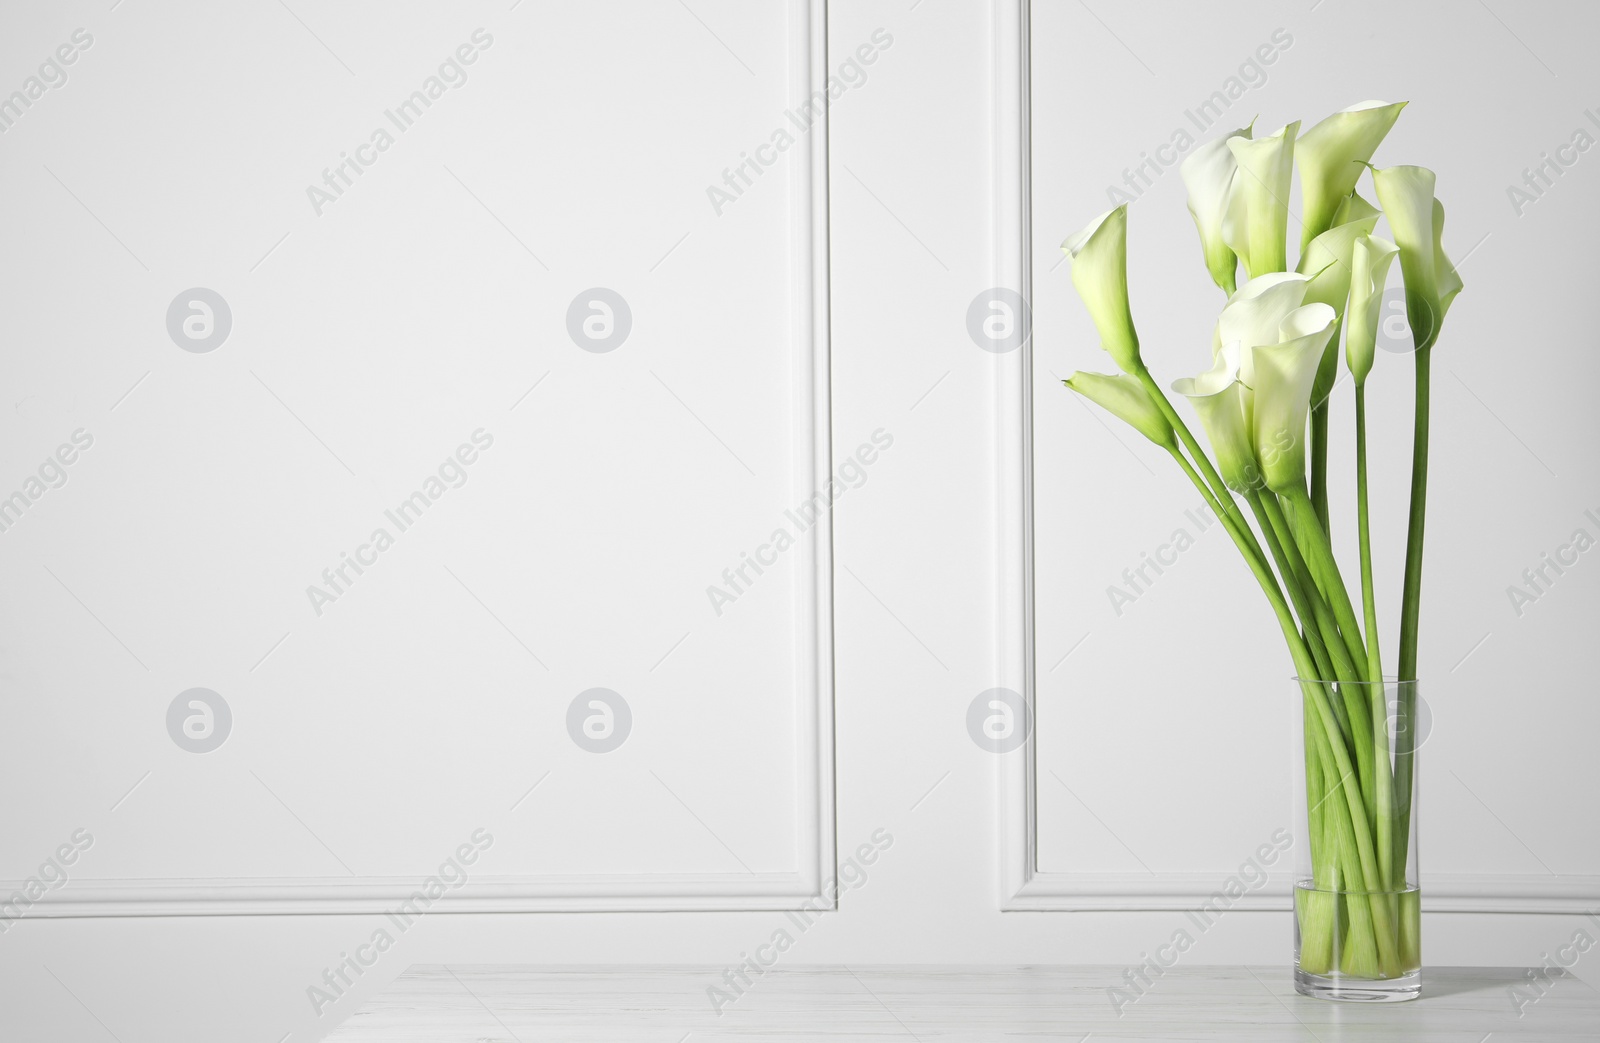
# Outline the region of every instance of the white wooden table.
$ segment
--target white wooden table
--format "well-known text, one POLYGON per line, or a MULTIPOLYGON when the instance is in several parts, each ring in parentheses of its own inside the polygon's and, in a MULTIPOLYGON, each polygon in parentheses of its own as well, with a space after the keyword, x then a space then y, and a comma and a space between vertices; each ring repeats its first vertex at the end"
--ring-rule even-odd
POLYGON ((1122 977, 1122 967, 837 966, 772 968, 717 1014, 707 990, 714 986, 733 996, 720 968, 415 965, 326 1038, 339 1043, 532 1043, 551 1039, 569 1043, 752 1041, 955 1041, 1080 1042, 1084 1040, 1307 1041, 1426 1041, 1440 1043, 1600 1040, 1600 993, 1575 976, 1557 978, 1519 1016, 1511 987, 1527 984, 1522 969, 1426 968, 1423 997, 1410 1002, 1373 1005, 1316 1001, 1295 995, 1285 966, 1173 968, 1119 1015, 1106 991, 1122 977))

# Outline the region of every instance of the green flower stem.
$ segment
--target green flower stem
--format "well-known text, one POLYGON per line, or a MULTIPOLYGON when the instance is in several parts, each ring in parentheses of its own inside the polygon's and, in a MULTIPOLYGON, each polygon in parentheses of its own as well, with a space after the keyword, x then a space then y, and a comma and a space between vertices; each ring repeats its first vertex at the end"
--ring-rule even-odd
MULTIPOLYGON (((1269 601, 1280 624, 1306 698, 1323 702, 1319 685, 1311 679, 1319 671, 1272 571, 1251 550, 1240 530, 1250 531, 1242 516, 1221 511, 1205 481, 1177 447, 1168 447, 1170 454, 1216 512, 1229 523, 1226 527, 1269 601)), ((1344 743, 1344 734, 1335 720, 1331 735, 1340 739, 1335 743, 1344 759, 1344 765, 1335 779, 1352 775, 1344 743)), ((1285 583, 1293 592, 1298 586, 1290 573, 1285 573, 1285 583)), ((1276 549, 1278 542, 1269 530, 1264 533, 1276 549)), ((1317 716, 1319 727, 1326 728, 1327 721, 1317 716)))
MULTIPOLYGON (((1330 678, 1338 676, 1306 591, 1313 588, 1301 562, 1290 557, 1284 545, 1289 535, 1267 512, 1261 495, 1253 490, 1247 499, 1256 515, 1269 549, 1280 573, 1285 577, 1284 583, 1304 631, 1304 636, 1315 661, 1318 678, 1330 678)), ((1352 737, 1347 716, 1342 715, 1342 707, 1335 706, 1341 712, 1340 724, 1348 742, 1352 737)))
MULTIPOLYGON (((1311 838, 1324 837, 1324 826, 1331 825, 1323 813, 1323 807, 1332 788, 1324 774, 1324 766, 1317 750, 1314 719, 1302 713, 1305 750, 1306 793, 1308 816, 1308 831, 1311 838)), ((1334 848, 1329 844, 1319 848, 1313 841, 1313 880, 1319 890, 1337 891, 1338 874, 1334 848)))
POLYGON ((1330 511, 1327 488, 1327 459, 1328 453, 1330 396, 1337 381, 1340 338, 1344 317, 1342 313, 1336 318, 1331 337, 1320 361, 1313 387, 1310 426, 1310 496, 1318 522, 1325 532, 1331 533, 1330 511))
POLYGON ((1367 469, 1366 405, 1364 384, 1357 384, 1355 390, 1356 464, 1357 506, 1364 617, 1366 628, 1367 662, 1373 731, 1376 806, 1375 811, 1376 836, 1380 871, 1393 887, 1404 887, 1403 879, 1396 881, 1393 866, 1395 833, 1393 780, 1391 772, 1386 693, 1384 688, 1371 549, 1367 469))
POLYGON ((1222 511, 1212 492, 1190 461, 1175 447, 1169 447, 1169 452, 1187 476, 1221 518, 1228 522, 1226 528, 1257 580, 1272 607, 1282 630, 1297 672, 1302 678, 1309 678, 1317 669, 1281 590, 1273 573, 1251 548, 1254 539, 1247 541, 1244 534, 1250 531, 1241 514, 1222 511))
POLYGON ((1332 815, 1325 813, 1324 806, 1337 789, 1338 782, 1318 753, 1317 724, 1312 713, 1302 712, 1306 780, 1307 828, 1312 854, 1312 891, 1295 887, 1296 913, 1300 927, 1298 965, 1309 973, 1329 975, 1337 968, 1335 957, 1342 919, 1338 914, 1340 897, 1338 831, 1332 815))
MULTIPOLYGON (((1306 716, 1313 740, 1307 751, 1313 750, 1329 781, 1315 807, 1322 818, 1323 840, 1312 859, 1322 859, 1322 870, 1313 869, 1314 879, 1327 879, 1334 871, 1332 859, 1343 858, 1345 879, 1353 890, 1375 890, 1376 867, 1371 858, 1372 843, 1359 786, 1350 783, 1358 777, 1343 741, 1343 735, 1320 683, 1311 679, 1318 670, 1273 574, 1249 546, 1239 529, 1249 530, 1240 516, 1221 510, 1206 482, 1176 447, 1169 447, 1169 453, 1221 517, 1235 522, 1226 527, 1272 605, 1301 682, 1306 716), (1330 822, 1340 841, 1330 844, 1328 836, 1330 822), (1343 802, 1337 799, 1339 789, 1345 794, 1343 802)), ((1346 953, 1376 952, 1372 967, 1364 960, 1351 971, 1375 978, 1380 968, 1395 966, 1395 940, 1387 907, 1377 907, 1360 894, 1345 895, 1350 915, 1352 940, 1346 953)), ((1329 934, 1337 924, 1337 903, 1326 903, 1312 912, 1310 930, 1329 934)))
POLYGON ((1310 568, 1293 536, 1292 528, 1275 498, 1270 494, 1257 496, 1257 510, 1264 515, 1276 534, 1277 541, 1281 546, 1281 554, 1300 585, 1305 601, 1303 621, 1308 627, 1316 626, 1327 649, 1333 670, 1323 680, 1356 681, 1363 679, 1364 659, 1361 666, 1350 655, 1331 610, 1321 595, 1310 568))
MULTIPOLYGON (((1327 727, 1335 700, 1329 696, 1327 682, 1302 681, 1305 718, 1319 723, 1310 729, 1308 757, 1314 756, 1323 770, 1325 801, 1323 832, 1313 834, 1313 863, 1333 861, 1342 879, 1337 895, 1321 899, 1321 907, 1314 912, 1329 921, 1326 925, 1307 924, 1307 929, 1336 934, 1342 922, 1348 926, 1340 969, 1350 974, 1376 979, 1384 965, 1384 934, 1388 933, 1387 921, 1380 921, 1364 883, 1365 876, 1360 843, 1366 832, 1365 818, 1358 809, 1360 798, 1348 758, 1327 727)), ((1391 937, 1388 946, 1392 951, 1395 943, 1391 937)))
MULTIPOLYGON (((1399 941, 1394 929, 1395 912, 1387 895, 1358 893, 1386 891, 1389 877, 1380 874, 1372 848, 1377 797, 1370 713, 1363 684, 1337 684, 1341 698, 1332 698, 1330 685, 1319 685, 1307 709, 1334 721, 1341 706, 1350 722, 1349 747, 1337 741, 1343 730, 1326 728, 1317 738, 1319 757, 1333 768, 1336 778, 1330 783, 1344 789, 1348 813, 1342 808, 1319 836, 1325 849, 1331 842, 1344 874, 1343 903, 1350 931, 1341 968, 1347 973, 1363 977, 1395 976, 1400 973, 1399 941), (1355 768, 1351 764, 1350 750, 1354 750, 1355 768)), ((1282 552, 1291 559, 1290 569, 1303 577, 1303 595, 1323 629, 1337 629, 1289 534, 1289 523, 1271 495, 1258 497, 1260 508, 1286 548, 1282 552)), ((1327 637, 1328 650, 1336 665, 1333 677, 1341 681, 1361 681, 1366 666, 1351 660, 1336 632, 1327 637)), ((1326 850, 1313 853, 1313 859, 1330 857, 1326 850)))
POLYGON ((1427 414, 1429 410, 1430 357, 1435 350, 1425 347, 1416 351, 1416 426, 1411 444, 1411 516, 1405 539, 1405 592, 1400 603, 1400 681, 1416 680, 1416 644, 1418 640, 1418 615, 1422 607, 1422 522, 1427 513, 1427 414))
MULTIPOLYGON (((1414 437, 1407 543, 1405 559, 1398 669, 1401 682, 1415 681, 1417 673, 1418 630, 1421 592, 1424 525, 1427 487, 1430 407, 1431 345, 1416 349, 1414 437)), ((1407 861, 1413 784, 1415 685, 1402 683, 1396 725, 1396 746, 1394 766, 1395 818, 1394 879, 1403 880, 1407 861)))
POLYGON ((1296 486, 1283 495, 1296 540, 1327 603, 1332 610, 1349 654, 1353 661, 1360 664, 1361 679, 1382 681, 1381 677, 1375 679, 1366 676, 1367 653, 1359 623, 1341 575, 1326 532, 1316 520, 1314 507, 1303 488, 1296 486))
MULTIPOLYGON (((1379 878, 1373 841, 1359 784, 1352 784, 1358 776, 1342 743, 1331 741, 1340 734, 1331 709, 1331 699, 1324 696, 1318 684, 1308 685, 1317 692, 1307 694, 1308 708, 1316 713, 1323 726, 1318 739, 1320 756, 1330 757, 1340 779, 1339 788, 1343 793, 1346 814, 1337 814, 1335 818, 1349 891, 1346 895, 1353 939, 1363 939, 1360 930, 1366 915, 1371 918, 1365 930, 1376 937, 1377 962, 1381 968, 1392 969, 1399 967, 1397 943, 1393 919, 1383 895, 1360 895, 1358 891, 1379 892, 1387 890, 1387 882, 1379 878)), ((1353 943, 1347 950, 1358 954, 1363 950, 1353 943)), ((1364 973, 1353 968, 1351 973, 1364 973)))
POLYGON ((1367 457, 1366 405, 1364 384, 1358 384, 1355 389, 1356 470, 1358 527, 1368 675, 1369 680, 1382 683, 1381 648, 1376 610, 1369 513, 1367 457))
POLYGON ((1289 526, 1276 502, 1270 495, 1258 498, 1260 511, 1265 513, 1275 530, 1294 571, 1299 575, 1305 602, 1321 631, 1334 669, 1323 675, 1322 680, 1343 682, 1338 685, 1339 699, 1332 703, 1346 740, 1347 749, 1353 751, 1358 768, 1358 779, 1368 822, 1375 821, 1377 799, 1375 779, 1374 752, 1371 745, 1371 716, 1368 704, 1368 690, 1357 682, 1362 681, 1365 664, 1351 659, 1343 644, 1331 612, 1319 596, 1295 545, 1288 532, 1289 526))
MULTIPOLYGON (((1366 825, 1376 828, 1378 801, 1374 773, 1370 710, 1366 709, 1366 686, 1341 681, 1360 681, 1360 670, 1343 650, 1337 634, 1326 641, 1327 655, 1333 657, 1331 668, 1326 658, 1317 664, 1322 680, 1338 680, 1339 699, 1331 701, 1347 751, 1354 752, 1358 787, 1361 793, 1366 825)), ((1266 516, 1262 522, 1281 567, 1298 574, 1300 599, 1297 606, 1307 617, 1315 615, 1315 624, 1307 621, 1307 632, 1316 634, 1318 628, 1334 630, 1333 618, 1317 596, 1317 592, 1288 535, 1288 525, 1268 493, 1265 499, 1258 496, 1253 505, 1258 513, 1266 516)))
MULTIPOLYGON (((1310 421, 1309 465, 1310 469, 1310 498, 1316 518, 1325 531, 1331 532, 1327 483, 1327 467, 1329 428, 1329 403, 1326 397, 1312 406, 1310 421)), ((1337 347, 1337 331, 1332 344, 1337 347)))
POLYGON ((1146 367, 1141 364, 1134 376, 1140 381, 1154 402, 1173 428, 1205 478, 1202 489, 1208 484, 1215 499, 1210 504, 1226 522, 1231 517, 1235 522, 1229 529, 1237 542, 1242 541, 1240 548, 1250 562, 1253 571, 1257 566, 1266 569, 1266 560, 1261 548, 1224 482, 1200 445, 1146 367))
MULTIPOLYGON (((1318 807, 1319 816, 1322 820, 1322 830, 1311 834, 1313 848, 1312 855, 1314 870, 1316 866, 1324 866, 1333 890, 1342 891, 1347 888, 1339 869, 1338 831, 1335 814, 1325 813, 1318 807), (1315 847, 1319 837, 1321 842, 1320 850, 1315 847)), ((1334 773, 1332 765, 1326 762, 1320 754, 1316 754, 1315 759, 1324 774, 1322 801, 1333 798, 1341 781, 1334 773)), ((1317 745, 1315 731, 1307 731, 1308 753, 1315 753, 1317 745)), ((1310 728, 1315 729, 1316 725, 1313 719, 1310 728)), ((1343 815, 1342 810, 1338 810, 1338 815, 1343 815)))

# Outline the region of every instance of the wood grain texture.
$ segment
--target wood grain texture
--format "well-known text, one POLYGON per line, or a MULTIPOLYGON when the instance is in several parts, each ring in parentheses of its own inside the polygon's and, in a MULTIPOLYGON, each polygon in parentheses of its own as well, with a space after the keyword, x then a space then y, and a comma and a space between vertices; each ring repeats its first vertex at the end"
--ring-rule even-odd
POLYGON ((552 968, 523 966, 415 965, 326 1038, 333 1043, 522 1043, 553 1038, 572 1043, 838 1040, 842 1043, 910 1039, 923 1043, 1012 1039, 1040 1041, 1126 1040, 1333 1041, 1340 1040, 1475 1043, 1485 1039, 1566 1041, 1600 1038, 1600 993, 1570 974, 1545 983, 1542 997, 1518 1012, 1512 986, 1533 997, 1522 968, 1442 968, 1425 970, 1424 997, 1404 1004, 1363 1005, 1312 1000, 1295 995, 1286 966, 1173 968, 1118 1014, 1107 991, 1122 982, 1122 967, 917 967, 853 966, 773 968, 717 1014, 706 991, 713 985, 726 989, 720 967, 610 967, 552 968))

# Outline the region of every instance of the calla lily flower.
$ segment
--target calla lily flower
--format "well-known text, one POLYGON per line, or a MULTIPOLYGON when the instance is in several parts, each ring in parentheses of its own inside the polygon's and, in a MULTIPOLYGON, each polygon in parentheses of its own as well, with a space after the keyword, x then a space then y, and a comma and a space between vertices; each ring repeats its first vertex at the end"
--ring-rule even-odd
POLYGON ((1171 385, 1173 390, 1189 399, 1198 416, 1216 457, 1219 474, 1230 488, 1243 493, 1259 487, 1259 474, 1251 432, 1251 411, 1253 394, 1241 378, 1241 344, 1234 342, 1226 345, 1219 351, 1211 370, 1193 377, 1180 378, 1171 385))
POLYGON ((1319 302, 1329 304, 1340 316, 1344 313, 1352 276, 1352 261, 1356 240, 1372 233, 1380 212, 1367 205, 1371 213, 1331 227, 1313 239, 1303 252, 1296 271, 1311 278, 1305 296, 1305 303, 1319 302))
POLYGON ((1087 227, 1062 242, 1062 249, 1072 260, 1071 272, 1074 285, 1087 308, 1101 338, 1101 345, 1124 372, 1132 374, 1143 368, 1129 303, 1126 273, 1126 230, 1127 206, 1123 205, 1098 216, 1087 227))
POLYGON ((1138 378, 1125 374, 1112 375, 1080 371, 1063 381, 1066 386, 1130 425, 1159 446, 1173 451, 1177 445, 1174 430, 1138 378))
POLYGON ((1234 138, 1251 138, 1251 127, 1245 127, 1201 146, 1181 163, 1180 173, 1186 186, 1189 210, 1198 230, 1206 266, 1215 284, 1231 295, 1235 291, 1237 259, 1234 252, 1223 239, 1223 227, 1236 177, 1237 163, 1227 142, 1234 138))
POLYGON ((1363 168, 1394 124, 1406 104, 1366 101, 1336 113, 1318 123, 1301 136, 1296 148, 1302 194, 1302 253, 1316 237, 1337 224, 1335 214, 1344 199, 1353 191, 1363 168))
POLYGON ((1287 269, 1285 235, 1296 138, 1300 123, 1296 120, 1263 139, 1228 138, 1227 143, 1238 165, 1228 211, 1224 222, 1224 239, 1244 263, 1249 277, 1287 269))
POLYGON ((1398 251, 1395 244, 1379 237, 1369 235, 1356 239, 1352 262, 1352 271, 1348 310, 1346 316, 1346 362, 1357 386, 1363 385, 1373 365, 1377 330, 1381 317, 1382 298, 1389 268, 1398 251))
POLYGON ((1433 171, 1417 166, 1399 166, 1372 171, 1374 182, 1396 242, 1405 285, 1408 318, 1417 350, 1429 349, 1437 339, 1445 314, 1463 284, 1441 248, 1444 208, 1434 196, 1436 179, 1433 171))
POLYGON ((1290 312, 1280 327, 1278 343, 1257 347, 1251 352, 1255 379, 1252 432, 1265 483, 1275 492, 1285 493, 1298 487, 1303 490, 1305 481, 1305 434, 1314 379, 1337 318, 1331 306, 1315 302, 1290 312))
POLYGON ((1288 315, 1303 304, 1310 281, 1306 276, 1288 272, 1273 272, 1250 280, 1232 296, 1222 310, 1214 331, 1213 344, 1214 358, 1222 352, 1224 345, 1236 343, 1241 347, 1241 377, 1247 385, 1254 386, 1249 350, 1258 345, 1278 343, 1280 326, 1288 315))
MULTIPOLYGON (((1340 319, 1344 315, 1351 285, 1353 257, 1356 239, 1372 233, 1380 213, 1353 193, 1344 202, 1359 201, 1359 206, 1341 204, 1339 214, 1354 215, 1350 221, 1337 224, 1314 238, 1301 255, 1298 271, 1312 276, 1305 295, 1305 303, 1324 303, 1330 305, 1340 319)), ((1326 401, 1336 382, 1338 338, 1336 334, 1329 339, 1319 366, 1312 393, 1313 405, 1326 401)))
MULTIPOLYGON (((1218 454, 1229 453, 1234 478, 1226 471, 1220 472, 1231 485, 1240 474, 1245 485, 1236 488, 1260 488, 1267 458, 1260 456, 1262 441, 1256 434, 1260 423, 1256 416, 1260 385, 1259 368, 1264 351, 1279 351, 1290 323, 1321 315, 1321 311, 1309 311, 1303 302, 1312 280, 1298 273, 1273 271, 1249 281, 1232 296, 1219 317, 1214 335, 1214 369, 1175 390, 1192 398, 1218 454), (1232 422, 1231 410, 1206 422, 1204 411, 1215 412, 1223 407, 1213 404, 1204 405, 1195 397, 1219 393, 1219 385, 1230 371, 1239 382, 1238 403, 1245 427, 1242 436, 1227 428, 1212 434, 1211 423, 1232 422), (1241 436, 1249 447, 1248 454, 1218 444, 1241 436)), ((1268 439, 1273 455, 1280 455, 1287 446, 1286 439, 1268 439)), ((1310 385, 1301 397, 1309 401, 1310 385)), ((1324 345, 1332 328, 1322 336, 1324 345)))

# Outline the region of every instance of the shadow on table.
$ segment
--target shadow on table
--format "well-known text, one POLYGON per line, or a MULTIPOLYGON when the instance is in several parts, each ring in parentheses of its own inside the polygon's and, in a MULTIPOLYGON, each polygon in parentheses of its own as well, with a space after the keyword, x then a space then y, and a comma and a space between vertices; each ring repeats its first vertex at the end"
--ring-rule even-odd
MULTIPOLYGON (((1518 986, 1527 986, 1526 968, 1464 967, 1424 968, 1422 992, 1419 999, 1423 1001, 1490 989, 1507 989, 1518 986)), ((1565 979, 1575 982, 1582 981, 1573 975, 1557 971, 1558 980, 1565 979)))

